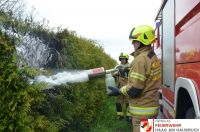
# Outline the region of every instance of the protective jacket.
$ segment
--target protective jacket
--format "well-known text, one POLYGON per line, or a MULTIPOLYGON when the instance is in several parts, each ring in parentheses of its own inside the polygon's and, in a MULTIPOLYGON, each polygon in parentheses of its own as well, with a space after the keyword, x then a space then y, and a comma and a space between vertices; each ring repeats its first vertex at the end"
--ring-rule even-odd
POLYGON ((120 89, 120 92, 124 95, 129 96, 129 111, 131 115, 156 115, 158 112, 158 106, 159 108, 158 99, 158 94, 157 92, 160 86, 161 82, 161 64, 159 60, 150 46, 146 46, 139 49, 132 53, 134 57, 134 61, 131 63, 131 67, 128 78, 128 83, 120 89))

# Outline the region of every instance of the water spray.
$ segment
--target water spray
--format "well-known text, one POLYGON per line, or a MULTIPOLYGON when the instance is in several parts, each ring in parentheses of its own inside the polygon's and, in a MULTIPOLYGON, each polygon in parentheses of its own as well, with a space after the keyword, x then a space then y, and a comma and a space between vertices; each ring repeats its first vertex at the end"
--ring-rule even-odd
POLYGON ((118 70, 116 69, 105 70, 104 67, 99 67, 101 68, 96 68, 88 70, 78 71, 67 71, 61 72, 51 76, 46 76, 42 75, 35 77, 34 83, 39 83, 43 82, 46 83, 51 86, 59 85, 69 83, 71 83, 86 82, 94 78, 96 78, 105 77, 107 73, 108 74, 112 74, 110 73, 114 72, 118 70))

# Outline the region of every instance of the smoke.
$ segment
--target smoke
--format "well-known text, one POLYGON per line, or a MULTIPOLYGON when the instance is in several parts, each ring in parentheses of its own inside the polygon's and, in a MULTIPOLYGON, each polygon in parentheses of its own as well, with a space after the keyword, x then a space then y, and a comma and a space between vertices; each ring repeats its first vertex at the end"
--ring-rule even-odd
POLYGON ((86 71, 63 71, 65 72, 58 73, 54 75, 50 76, 46 76, 42 75, 35 77, 35 82, 39 83, 42 82, 46 83, 51 86, 64 84, 69 83, 85 82, 89 80, 88 76, 88 72, 86 71))

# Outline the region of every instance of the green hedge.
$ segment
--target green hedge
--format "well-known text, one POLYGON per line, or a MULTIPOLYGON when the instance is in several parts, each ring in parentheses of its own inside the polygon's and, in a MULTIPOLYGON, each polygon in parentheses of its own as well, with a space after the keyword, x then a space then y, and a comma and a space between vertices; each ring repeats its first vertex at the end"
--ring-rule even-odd
MULTIPOLYGON (((20 68, 17 65, 17 58, 15 47, 17 41, 19 41, 16 36, 10 36, 0 29, 0 34, 0 107, 0 131, 54 131, 52 132, 61 131, 88 131, 89 124, 94 120, 106 97, 104 78, 95 79, 85 83, 69 84, 57 86, 51 89, 43 90, 45 88, 45 84, 36 84, 30 85, 27 81, 27 77, 32 77, 39 74, 39 70, 27 66, 20 68)), ((73 70, 80 69, 78 70, 89 69, 99 67, 105 67, 105 69, 113 68, 116 63, 110 56, 106 54, 101 46, 96 41, 77 36, 75 33, 66 29, 58 32, 54 32, 43 26, 27 20, 18 20, 10 14, 2 11, 0 13, 0 25, 6 29, 12 28, 17 33, 28 33, 33 36, 35 35, 47 42, 51 41, 51 45, 58 47, 62 58, 56 62, 56 67, 59 69, 69 69, 73 70)))
POLYGON ((43 100, 44 100, 44 93, 40 91, 43 89, 44 85, 40 84, 36 85, 32 85, 30 86, 27 82, 27 78, 24 76, 28 76, 27 71, 26 69, 19 69, 16 64, 16 56, 14 38, 11 38, 5 33, 0 32, 0 88, 0 131, 23 131, 42 130, 40 131, 46 130, 49 128, 54 129, 54 125, 50 123, 48 119, 43 115, 38 114, 38 112, 32 110, 32 107, 37 104, 43 100))
MULTIPOLYGON (((93 121, 106 98, 105 86, 104 77, 99 79, 95 79, 85 83, 71 84, 60 86, 55 87, 54 89, 46 90, 47 98, 43 106, 39 111, 41 111, 50 119, 58 125, 59 130, 66 131, 88 131, 89 124, 93 121)), ((79 37, 73 32, 70 32, 65 29, 61 32, 57 33, 57 36, 61 41, 64 47, 61 52, 62 60, 62 68, 75 69, 83 70, 84 69, 89 69, 99 67, 105 67, 106 69, 113 68, 116 63, 113 59, 104 52, 102 47, 98 46, 98 44, 94 41, 79 37)))

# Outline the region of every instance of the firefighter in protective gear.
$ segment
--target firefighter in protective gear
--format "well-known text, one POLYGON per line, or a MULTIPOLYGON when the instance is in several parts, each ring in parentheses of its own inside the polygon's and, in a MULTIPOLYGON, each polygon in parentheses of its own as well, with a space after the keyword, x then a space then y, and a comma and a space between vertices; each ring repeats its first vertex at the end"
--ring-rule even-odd
POLYGON ((157 92, 161 84, 161 64, 151 47, 151 44, 155 41, 155 37, 153 28, 149 26, 143 25, 140 26, 136 27, 131 31, 129 38, 131 40, 135 50, 136 51, 131 54, 134 56, 134 60, 131 64, 131 68, 129 74, 128 81, 127 85, 123 86, 119 90, 113 87, 109 87, 111 91, 114 91, 109 95, 114 96, 121 94, 129 97, 129 111, 132 117, 133 129, 134 132, 139 132, 140 130, 140 119, 156 118, 158 113, 159 107, 158 100, 158 96, 157 92))
MULTIPOLYGON (((119 57, 120 65, 116 66, 117 72, 113 73, 113 77, 115 78, 118 89, 119 88, 126 85, 128 81, 128 74, 130 66, 130 64, 128 62, 129 57, 128 54, 124 53, 121 53, 119 57)), ((118 95, 120 96, 117 96, 116 108, 118 119, 123 119, 124 115, 128 116, 127 117, 127 121, 130 121, 130 119, 128 111, 128 97, 127 97, 123 95, 118 95), (126 110, 125 110, 126 112, 123 111, 123 106, 125 105, 126 110)))

